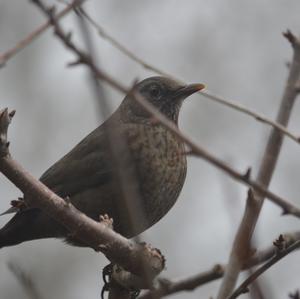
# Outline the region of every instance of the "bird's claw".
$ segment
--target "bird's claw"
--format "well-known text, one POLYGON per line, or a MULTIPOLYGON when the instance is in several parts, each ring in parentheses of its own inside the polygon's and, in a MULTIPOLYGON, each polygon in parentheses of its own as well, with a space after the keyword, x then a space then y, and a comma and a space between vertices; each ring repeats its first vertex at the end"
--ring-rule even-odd
POLYGON ((101 299, 104 299, 104 294, 109 291, 110 282, 113 269, 113 265, 114 264, 110 263, 103 268, 102 273, 102 277, 104 284, 101 293, 101 299))

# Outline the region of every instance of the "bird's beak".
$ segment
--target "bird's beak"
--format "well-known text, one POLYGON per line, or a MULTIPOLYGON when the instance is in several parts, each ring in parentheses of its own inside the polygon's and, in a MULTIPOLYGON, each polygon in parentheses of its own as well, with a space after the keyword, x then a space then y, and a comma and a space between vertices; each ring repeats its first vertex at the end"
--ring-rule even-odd
POLYGON ((176 91, 175 96, 176 99, 184 99, 193 94, 205 88, 205 85, 203 84, 198 83, 196 84, 190 84, 180 88, 176 91))

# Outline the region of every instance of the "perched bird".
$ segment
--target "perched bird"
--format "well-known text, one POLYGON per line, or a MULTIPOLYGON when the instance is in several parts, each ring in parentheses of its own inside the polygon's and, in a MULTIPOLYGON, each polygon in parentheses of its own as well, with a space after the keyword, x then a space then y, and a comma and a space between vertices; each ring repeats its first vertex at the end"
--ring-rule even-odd
MULTIPOLYGON (((172 133, 154 119, 129 93, 112 116, 86 137, 67 154, 44 173, 40 179, 43 183, 60 196, 64 198, 68 197, 74 206, 93 219, 98 220, 100 215, 107 214, 114 219, 114 230, 127 237, 132 237, 142 232, 160 220, 170 209, 176 201, 185 181, 187 166, 184 151, 184 144, 172 133), (121 203, 123 195, 116 181, 115 169, 107 136, 107 132, 112 126, 114 130, 114 137, 124 137, 133 166, 136 175, 140 205, 143 219, 138 219, 139 225, 134 230, 130 225, 129 215, 123 211, 121 203)), ((63 226, 49 216, 46 212, 36 208, 26 208, 17 212, 14 216, 0 231, 0 248, 15 245, 25 241, 44 238, 63 238, 69 243, 80 246, 85 246, 80 241, 71 236, 63 226)), ((157 109, 177 125, 179 113, 183 100, 192 94, 204 88, 202 84, 183 85, 169 78, 156 76, 146 79, 135 85, 133 89, 138 92, 157 109)))

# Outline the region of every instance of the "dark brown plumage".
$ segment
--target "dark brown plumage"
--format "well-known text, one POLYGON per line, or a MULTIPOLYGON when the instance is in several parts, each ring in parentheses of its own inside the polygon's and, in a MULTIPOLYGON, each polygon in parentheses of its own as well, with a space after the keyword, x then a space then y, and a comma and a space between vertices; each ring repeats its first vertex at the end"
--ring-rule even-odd
MULTIPOLYGON (((147 229, 163 217, 174 204, 178 197, 184 183, 186 174, 186 160, 183 143, 176 138, 173 134, 160 124, 154 121, 150 114, 133 99, 128 94, 119 107, 108 120, 87 136, 66 155, 46 171, 40 179, 47 186, 62 197, 69 197, 72 203, 80 210, 97 221, 100 214, 107 214, 114 219, 114 229, 127 237, 131 237, 147 229), (134 231, 130 226, 129 216, 121 209, 122 193, 116 182, 114 167, 111 162, 111 151, 107 141, 107 128, 114 127, 115 134, 126 141, 130 158, 133 164, 137 180, 141 206, 143 210, 144 219, 138 219, 139 225, 134 231)), ((69 242, 76 245, 84 245, 68 236, 66 229, 42 211, 32 208, 18 212, 0 231, 0 248, 17 244, 29 240, 52 237, 59 238, 64 238, 69 242)), ((202 89, 204 86, 200 84, 195 84, 183 86, 175 81, 164 77, 151 77, 140 82, 134 88, 148 101, 177 125, 179 111, 183 100, 190 95, 202 89)))

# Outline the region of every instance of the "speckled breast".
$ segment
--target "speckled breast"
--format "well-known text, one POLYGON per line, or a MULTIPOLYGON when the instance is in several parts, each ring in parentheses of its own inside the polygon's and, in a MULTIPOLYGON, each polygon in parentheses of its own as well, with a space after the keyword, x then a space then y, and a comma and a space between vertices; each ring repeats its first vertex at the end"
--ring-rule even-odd
POLYGON ((137 177, 139 182, 142 205, 144 209, 144 213, 147 217, 147 226, 149 227, 159 220, 169 211, 176 201, 184 184, 187 168, 186 157, 184 153, 184 145, 169 131, 160 124, 148 125, 140 125, 135 125, 127 131, 131 155, 136 166, 137 177))

